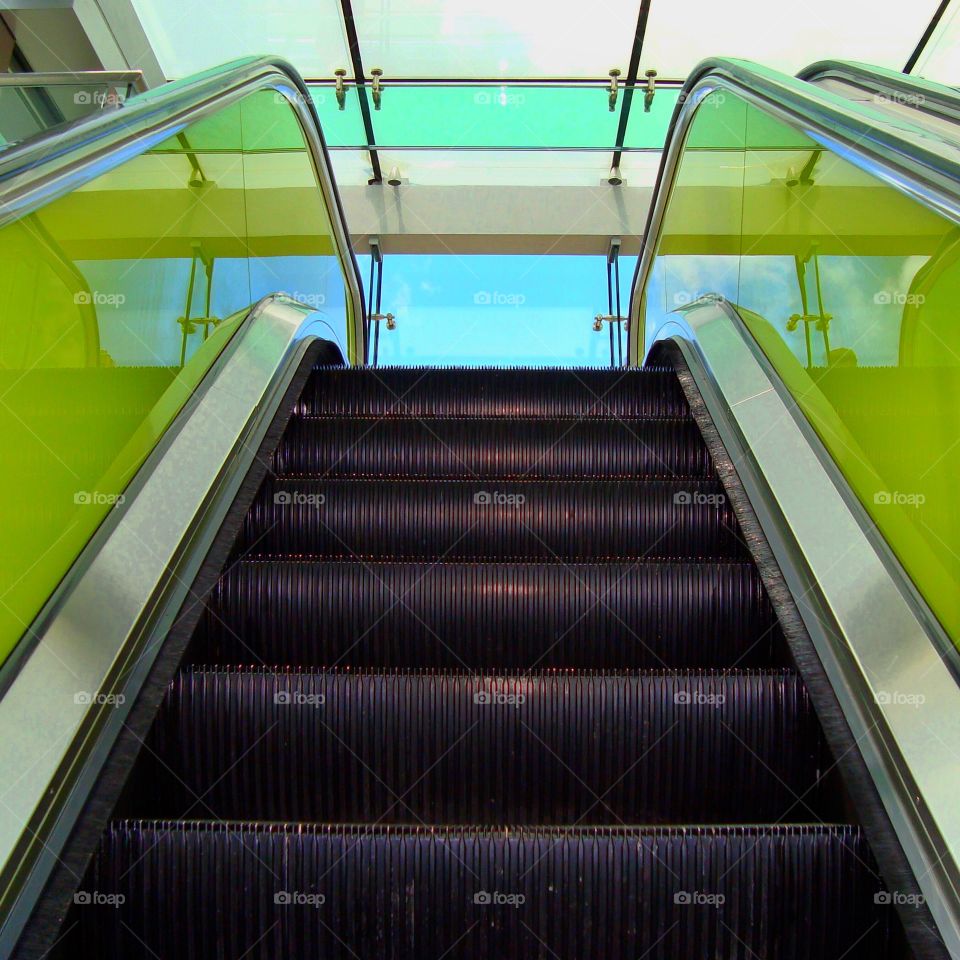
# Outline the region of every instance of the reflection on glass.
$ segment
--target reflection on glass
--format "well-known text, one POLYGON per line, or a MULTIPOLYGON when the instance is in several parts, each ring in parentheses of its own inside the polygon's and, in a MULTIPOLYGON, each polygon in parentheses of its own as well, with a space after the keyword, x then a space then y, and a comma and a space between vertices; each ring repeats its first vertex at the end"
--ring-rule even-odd
POLYGON ((85 83, 71 84, 49 84, 45 86, 28 86, 19 84, 15 86, 0 86, 0 149, 25 140, 51 129, 95 113, 116 108, 126 99, 127 87, 85 83))
MULTIPOLYGON (((648 339, 669 315, 706 293, 719 293, 733 303, 885 537, 949 633, 960 641, 960 518, 955 491, 960 469, 960 329, 955 318, 960 286, 960 229, 898 192, 727 94, 723 102, 705 103, 697 113, 673 191, 645 303, 648 339)), ((842 545, 837 546, 837 565, 843 564, 842 545)))
POLYGON ((0 556, 0 656, 5 655, 24 631, 97 526, 122 496, 127 484, 253 303, 281 289, 317 308, 328 321, 330 337, 346 345, 347 321, 343 278, 334 250, 328 221, 296 116, 282 96, 266 91, 250 97, 0 231, 0 300, 5 318, 0 338, 0 515, 5 547, 0 556))

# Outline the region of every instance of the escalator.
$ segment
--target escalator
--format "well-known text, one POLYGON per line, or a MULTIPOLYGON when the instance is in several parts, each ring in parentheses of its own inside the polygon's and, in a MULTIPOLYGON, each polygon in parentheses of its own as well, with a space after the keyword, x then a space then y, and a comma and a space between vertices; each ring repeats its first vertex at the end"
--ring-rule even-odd
MULTIPOLYGON (((14 833, 1 814, 0 954, 24 958, 480 958, 775 958, 779 960, 943 960, 958 926, 949 756, 960 716, 949 614, 928 544, 863 481, 865 460, 899 497, 916 471, 885 434, 918 421, 903 394, 935 406, 952 376, 870 360, 908 341, 917 357, 929 355, 932 314, 864 347, 823 303, 832 257, 927 259, 930 302, 955 233, 940 217, 960 176, 918 132, 853 103, 847 110, 799 81, 736 60, 704 63, 679 102, 645 238, 630 310, 629 367, 605 369, 364 366, 366 325, 356 266, 309 95, 287 65, 253 60, 134 104, 97 157, 128 151, 139 166, 119 186, 153 177, 165 187, 116 228, 63 246, 63 257, 112 260, 134 240, 152 251, 156 224, 169 218, 165 252, 190 283, 156 302, 179 313, 158 336, 163 362, 112 370, 141 327, 100 322, 97 357, 118 395, 69 411, 74 371, 35 378, 17 417, 44 424, 23 481, 49 470, 43 444, 90 463, 90 491, 125 490, 130 501, 91 529, 89 550, 46 572, 54 594, 1 678, 0 725, 19 707, 16 732, 0 744, 0 765, 34 792, 14 833), (324 312, 255 286, 259 256, 332 263, 338 299, 324 312), (225 308, 211 268, 200 315, 188 262, 230 263, 237 253, 225 308), (919 179, 921 162, 935 171, 924 193, 889 174, 919 179), (131 485, 97 486, 119 459, 131 485), (245 236, 225 235, 222 215, 240 212, 245 236), (175 230, 183 207, 201 240, 175 230), (863 162, 846 170, 824 143, 863 162), (88 672, 61 678, 59 663, 88 672)), ((844 264, 843 281, 876 307, 890 306, 844 264)), ((919 519, 950 535, 949 507, 937 500, 919 519)), ((952 466, 940 429, 916 447, 952 466)), ((36 308, 80 302, 61 282, 36 308)), ((177 270, 162 261, 151 279, 157 290, 177 270)), ((22 237, 15 256, 35 256, 22 237)))
POLYGON ((893 921, 868 845, 845 808, 830 752, 738 524, 674 371, 382 369, 316 367, 300 397, 178 671, 83 888, 103 904, 78 908, 72 957, 175 956, 475 957, 890 956, 893 921))
POLYGON ((828 60, 809 65, 796 76, 801 79, 848 100, 866 104, 894 120, 905 117, 927 129, 933 138, 938 138, 956 146, 960 143, 960 113, 955 90, 917 77, 864 64, 828 60))

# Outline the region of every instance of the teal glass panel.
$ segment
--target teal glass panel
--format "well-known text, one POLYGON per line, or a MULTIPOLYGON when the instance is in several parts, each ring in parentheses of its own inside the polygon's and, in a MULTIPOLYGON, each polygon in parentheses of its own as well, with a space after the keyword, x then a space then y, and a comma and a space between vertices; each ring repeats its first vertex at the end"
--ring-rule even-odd
POLYGON ((377 144, 388 146, 489 147, 613 148, 624 98, 619 96, 614 112, 609 111, 609 93, 604 87, 460 86, 384 86, 381 109, 373 115, 377 144))
POLYGON ((662 87, 657 89, 652 99, 648 103, 645 90, 638 88, 633 96, 626 133, 623 146, 628 149, 662 149, 680 93, 680 87, 662 87))
MULTIPOLYGON (((377 145, 382 148, 582 149, 614 151, 626 97, 621 86, 612 112, 607 86, 538 86, 513 84, 493 85, 396 84, 384 83, 380 109, 375 111, 369 87, 366 94, 377 145)), ((310 84, 311 92, 317 105, 327 143, 332 147, 366 148, 367 140, 355 86, 347 86, 344 109, 340 110, 332 84, 310 84)), ((643 91, 634 94, 624 144, 625 149, 661 149, 680 90, 674 86, 659 89, 647 108, 643 91)))
POLYGON ((320 120, 324 139, 328 147, 344 147, 365 148, 368 143, 363 122, 356 86, 344 86, 344 102, 342 110, 336 96, 335 86, 329 85, 311 84, 309 90, 320 120))

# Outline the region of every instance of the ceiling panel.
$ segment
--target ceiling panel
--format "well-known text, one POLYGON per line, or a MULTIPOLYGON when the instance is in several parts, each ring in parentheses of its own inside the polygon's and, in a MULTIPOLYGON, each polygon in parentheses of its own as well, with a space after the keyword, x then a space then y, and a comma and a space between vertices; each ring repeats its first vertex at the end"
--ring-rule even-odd
MULTIPOLYGON (((377 142, 380 146, 430 148, 545 148, 614 149, 623 99, 619 97, 614 111, 609 111, 607 90, 597 87, 506 85, 461 86, 446 84, 389 85, 384 86, 381 109, 371 112, 377 142)), ((366 146, 355 88, 349 87, 345 109, 339 111, 331 85, 310 85, 330 146, 366 146)), ((662 132, 656 146, 664 141, 662 132)))
POLYGON ((953 0, 913 69, 912 73, 926 78, 932 81, 955 87, 960 85, 960 0, 953 0))
POLYGON ((409 77, 476 78, 605 77, 611 68, 627 69, 638 16, 639 0, 608 0, 604 4, 558 3, 554 0, 353 0, 352 4, 365 68, 382 67, 385 79, 409 77))
POLYGON ((278 0, 266 3, 242 0, 133 0, 133 4, 167 79, 177 79, 240 57, 273 54, 286 58, 305 76, 331 76, 336 68, 350 66, 339 5, 335 0, 278 0))
MULTIPOLYGON (((382 67, 385 82, 406 78, 471 79, 604 78, 614 66, 626 74, 641 0, 610 0, 605 4, 559 5, 553 0, 355 0, 352 5, 364 68, 382 67)), ((792 73, 815 60, 827 58, 857 60, 900 70, 923 34, 938 5, 936 0, 915 0, 908 4, 878 3, 874 0, 808 0, 803 4, 776 4, 766 0, 652 0, 640 70, 656 68, 661 78, 683 79, 700 60, 713 55, 754 59, 770 67, 792 73)), ((172 80, 247 55, 277 54, 290 60, 305 77, 330 78, 337 67, 351 68, 339 0, 280 0, 268 3, 238 0, 131 0, 166 75, 172 80)), ((942 83, 960 84, 960 0, 954 0, 914 71, 942 83)))
POLYGON ((874 0, 806 0, 802 3, 773 3, 768 0, 682 0, 653 0, 643 49, 641 69, 656 68, 662 78, 685 78, 699 61, 713 55, 749 59, 792 74, 812 62, 828 58, 860 61, 902 70, 938 7, 936 0, 913 0, 909 3, 878 2, 874 0))

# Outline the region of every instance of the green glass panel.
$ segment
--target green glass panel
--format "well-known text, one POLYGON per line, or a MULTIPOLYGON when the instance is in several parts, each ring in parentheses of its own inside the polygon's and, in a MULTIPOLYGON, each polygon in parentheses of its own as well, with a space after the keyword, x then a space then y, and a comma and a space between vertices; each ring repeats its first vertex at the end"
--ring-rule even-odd
POLYGON ((330 147, 367 147, 367 141, 356 87, 346 87, 344 93, 344 107, 340 109, 334 87, 322 85, 310 85, 310 93, 317 110, 326 144, 330 147))
POLYGON ((377 143, 386 146, 404 146, 549 147, 612 148, 615 144, 623 98, 619 97, 614 111, 609 111, 609 93, 605 88, 543 87, 498 85, 485 87, 460 86, 385 86, 381 109, 373 114, 377 143))
POLYGON ((730 94, 722 105, 702 105, 695 118, 670 200, 657 257, 645 297, 648 337, 669 315, 705 293, 720 293, 737 306, 743 319, 892 549, 955 641, 960 641, 960 522, 954 492, 960 472, 960 333, 955 318, 960 288, 960 231, 955 225, 730 94))
MULTIPOLYGON (((588 149, 615 150, 625 98, 621 87, 613 112, 609 108, 609 90, 603 86, 548 85, 453 85, 435 84, 401 85, 385 83, 380 110, 373 110, 369 90, 367 96, 377 145, 382 148, 588 149)), ((311 87, 327 142, 332 147, 364 148, 368 145, 355 87, 347 87, 344 109, 340 111, 332 85, 314 83, 311 87)), ((633 98, 624 146, 628 149, 662 149, 679 92, 676 87, 658 90, 647 111, 643 95, 639 91, 633 98)))
POLYGON ((200 152, 251 153, 257 151, 300 151, 304 149, 302 132, 296 114, 290 109, 286 96, 281 92, 265 91, 243 100, 243 122, 239 122, 239 116, 228 110, 224 110, 197 124, 183 134, 155 148, 154 153, 167 153, 182 154, 185 148, 200 152))
POLYGON ((0 303, 5 321, 0 330, 0 522, 5 547, 0 556, 0 658, 14 646, 105 516, 122 499, 128 483, 239 324, 252 302, 282 289, 322 311, 332 336, 345 344, 348 325, 343 280, 311 160, 289 104, 266 91, 258 93, 0 230, 0 303))
POLYGON ((710 94, 705 97, 698 108, 697 121, 689 132, 687 142, 690 149, 717 150, 731 149, 740 151, 744 148, 746 132, 746 105, 740 99, 719 91, 710 94))
POLYGON ((645 93, 638 88, 632 100, 624 143, 624 147, 631 149, 663 149, 672 116, 680 93, 680 88, 675 87, 657 89, 653 99, 647 103, 645 93))

